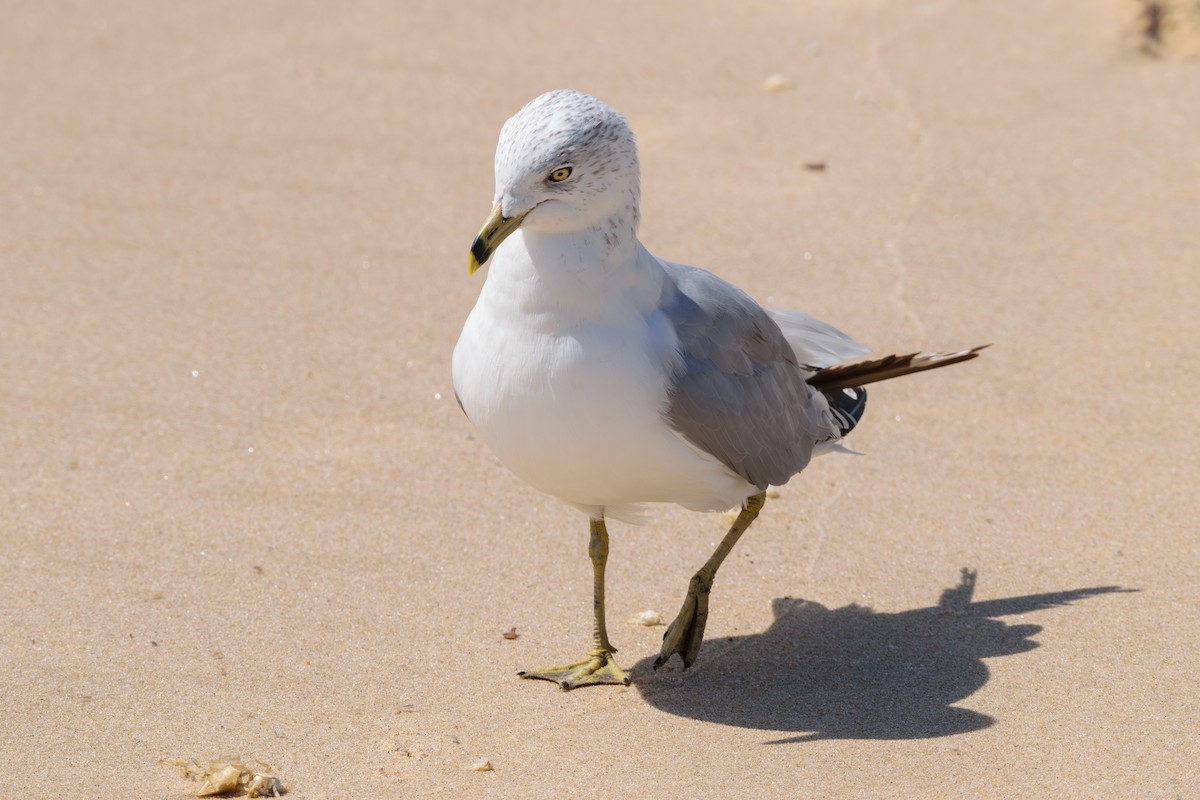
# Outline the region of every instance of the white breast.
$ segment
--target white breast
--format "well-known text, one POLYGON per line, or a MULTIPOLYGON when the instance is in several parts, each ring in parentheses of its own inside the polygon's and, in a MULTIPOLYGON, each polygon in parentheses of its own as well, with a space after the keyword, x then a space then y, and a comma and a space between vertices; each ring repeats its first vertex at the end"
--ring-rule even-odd
POLYGON ((461 404, 483 439, 508 468, 535 487, 593 514, 628 515, 628 507, 645 502, 675 502, 698 511, 731 508, 753 491, 753 487, 707 454, 699 453, 680 438, 664 420, 671 363, 676 357, 674 331, 660 311, 641 312, 636 302, 620 303, 606 297, 604 318, 532 301, 529 293, 538 291, 538 282, 494 270, 464 328, 453 357, 453 381, 461 404))

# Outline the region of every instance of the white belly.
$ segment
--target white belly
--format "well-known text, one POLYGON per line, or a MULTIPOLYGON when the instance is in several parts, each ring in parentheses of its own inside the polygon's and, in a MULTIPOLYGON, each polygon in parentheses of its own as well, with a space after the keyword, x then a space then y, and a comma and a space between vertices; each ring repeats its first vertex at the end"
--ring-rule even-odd
POLYGON ((453 381, 461 404, 483 439, 506 466, 533 486, 593 514, 623 515, 631 505, 649 502, 674 502, 699 511, 732 508, 756 489, 710 456, 697 452, 670 429, 664 418, 669 367, 675 351, 674 332, 661 314, 653 314, 634 325, 568 324, 566 320, 548 320, 545 315, 519 315, 506 308, 502 313, 488 302, 486 291, 469 317, 453 356, 453 381))

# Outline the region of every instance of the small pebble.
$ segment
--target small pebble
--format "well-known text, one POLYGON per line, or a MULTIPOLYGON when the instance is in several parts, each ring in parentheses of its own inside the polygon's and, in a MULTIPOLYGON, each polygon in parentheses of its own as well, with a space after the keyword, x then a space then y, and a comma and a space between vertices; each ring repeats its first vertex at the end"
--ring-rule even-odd
POLYGON ((660 614, 652 610, 646 610, 638 614, 634 617, 628 620, 629 623, 648 627, 655 626, 660 626, 665 624, 660 614))
POLYGON ((767 92, 779 92, 791 88, 792 82, 784 76, 779 74, 774 74, 767 77, 762 84, 762 89, 767 92))
POLYGON ((494 770, 493 766, 489 760, 483 759, 473 763, 467 767, 467 770, 481 772, 492 771, 494 770))

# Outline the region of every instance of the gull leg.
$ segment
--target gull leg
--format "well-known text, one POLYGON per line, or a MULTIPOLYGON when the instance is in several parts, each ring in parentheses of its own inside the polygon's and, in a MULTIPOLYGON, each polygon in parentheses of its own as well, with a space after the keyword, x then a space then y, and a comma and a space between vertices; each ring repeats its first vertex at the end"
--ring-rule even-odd
POLYGON ((608 640, 605 618, 604 576, 609 547, 609 539, 605 523, 603 518, 591 520, 589 549, 589 555, 593 565, 594 583, 594 629, 593 646, 584 660, 568 665, 533 671, 522 671, 518 673, 519 677, 553 681, 566 690, 586 685, 607 684, 629 685, 630 680, 615 662, 612 655, 617 651, 608 640))
POLYGON ((685 671, 695 660, 703 640, 703 635, 708 614, 708 598, 717 570, 734 545, 757 517, 765 502, 765 492, 748 497, 730 529, 707 562, 692 578, 681 610, 664 635, 662 648, 653 665, 655 671, 675 653, 681 654, 685 671))

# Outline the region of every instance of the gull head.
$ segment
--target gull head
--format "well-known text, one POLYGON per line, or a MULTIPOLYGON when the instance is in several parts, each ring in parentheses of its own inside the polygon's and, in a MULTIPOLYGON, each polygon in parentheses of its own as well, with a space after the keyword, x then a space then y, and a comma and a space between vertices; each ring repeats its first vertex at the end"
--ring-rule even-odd
POLYGON ((573 90, 556 90, 536 97, 502 126, 495 159, 496 188, 493 211, 473 243, 468 269, 472 273, 487 260, 503 240, 519 228, 536 232, 565 233, 590 229, 623 228, 636 233, 639 215, 639 170, 633 134, 621 114, 595 98, 573 90))

